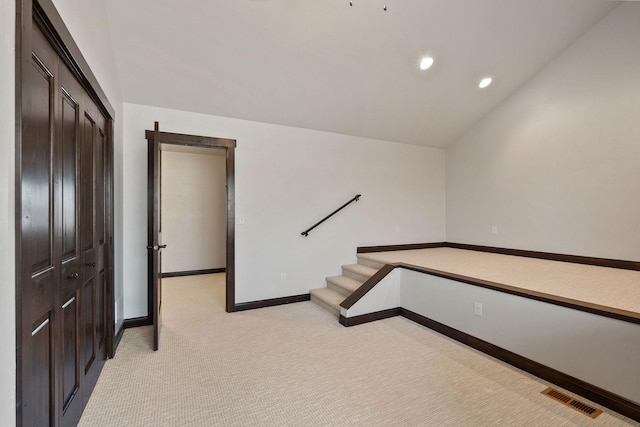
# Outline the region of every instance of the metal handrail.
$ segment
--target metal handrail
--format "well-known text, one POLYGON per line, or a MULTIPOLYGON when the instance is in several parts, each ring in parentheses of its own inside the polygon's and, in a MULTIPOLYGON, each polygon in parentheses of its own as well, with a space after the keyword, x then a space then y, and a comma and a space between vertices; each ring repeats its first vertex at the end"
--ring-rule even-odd
POLYGON ((350 204, 359 200, 361 196, 361 194, 357 194, 357 195, 327 216, 312 226, 308 229, 302 232, 301 235, 307 237, 312 230, 321 224, 340 211, 350 204))

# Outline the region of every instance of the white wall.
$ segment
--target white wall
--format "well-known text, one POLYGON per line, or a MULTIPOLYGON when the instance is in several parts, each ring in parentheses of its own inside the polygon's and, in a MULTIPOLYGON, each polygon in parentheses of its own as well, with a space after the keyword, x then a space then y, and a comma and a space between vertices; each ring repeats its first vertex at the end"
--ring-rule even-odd
POLYGON ((624 397, 640 404, 640 325, 535 300, 405 269, 396 269, 348 310, 342 309, 342 316, 351 317, 401 307, 572 376, 624 397), (474 314, 475 302, 482 304, 482 317, 474 314))
POLYGON ((624 397, 640 404, 640 325, 568 308, 409 270, 402 269, 400 290, 402 307, 463 332, 624 397), (474 302, 482 303, 482 317, 474 314, 474 302))
POLYGON ((1 250, 0 263, 0 326, 0 340, 3 344, 0 348, 0 425, 7 426, 15 424, 15 276, 15 170, 14 166, 15 158, 15 1, 1 1, 0 6, 0 246, 1 250))
POLYGON ((122 206, 122 146, 123 142, 122 131, 123 116, 122 111, 122 96, 115 63, 104 0, 87 0, 80 2, 73 0, 53 0, 54 4, 99 83, 113 107, 115 111, 114 144, 114 206, 115 210, 114 227, 114 256, 114 299, 116 303, 116 331, 121 327, 123 319, 122 240, 122 206))
POLYGON ((640 260, 640 165, 640 24, 640 2, 626 2, 614 10, 519 90, 447 149, 447 241, 632 260, 640 260), (498 236, 491 235, 492 225, 498 226, 498 236))
POLYGON ((162 155, 162 216, 162 242, 168 246, 162 252, 162 272, 176 272, 220 268, 224 268, 226 260, 226 150, 209 149, 202 153, 179 152, 163 150, 162 155))
POLYGON ((124 103, 124 141, 124 253, 125 317, 132 318, 146 315, 146 150, 145 129, 151 129, 155 120, 163 131, 236 139, 236 216, 245 218, 245 224, 236 226, 236 303, 307 293, 313 288, 324 286, 324 276, 339 274, 341 264, 355 262, 355 247, 363 245, 440 241, 444 240, 444 152, 440 150, 282 126, 191 113, 124 103), (358 193, 363 198, 304 238, 299 233, 358 193), (281 284, 281 273, 286 273, 286 282, 281 284))

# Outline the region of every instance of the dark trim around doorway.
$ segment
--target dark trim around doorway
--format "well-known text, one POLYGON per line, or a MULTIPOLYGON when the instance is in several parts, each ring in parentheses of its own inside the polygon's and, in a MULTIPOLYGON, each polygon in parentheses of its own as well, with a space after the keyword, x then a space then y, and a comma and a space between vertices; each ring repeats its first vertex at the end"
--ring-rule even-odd
MULTIPOLYGON (((226 216, 227 220, 226 227, 226 264, 225 268, 226 276, 226 295, 225 306, 227 312, 231 312, 236 311, 235 298, 235 154, 236 140, 230 139, 201 136, 164 132, 158 132, 160 144, 168 144, 226 150, 226 166, 227 204, 226 216)), ((145 130, 145 138, 149 141, 153 140, 154 136, 154 131, 150 130, 145 130)), ((148 296, 150 302, 153 289, 148 288, 148 296)))
POLYGON ((223 273, 227 270, 224 268, 217 268, 213 269, 193 270, 185 271, 169 272, 161 273, 161 277, 164 278, 180 277, 200 275, 223 273))

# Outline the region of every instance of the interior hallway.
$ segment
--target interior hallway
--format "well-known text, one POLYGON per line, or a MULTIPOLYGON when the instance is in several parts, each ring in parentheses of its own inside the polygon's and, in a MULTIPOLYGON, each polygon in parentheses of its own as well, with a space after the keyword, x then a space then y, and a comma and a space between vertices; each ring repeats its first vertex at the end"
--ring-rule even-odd
POLYGON ((603 426, 640 425, 607 410, 595 421, 540 394, 549 384, 532 377, 401 317, 392 318, 345 329, 328 313, 311 302, 306 302, 230 314, 224 313, 224 274, 163 279, 163 326, 160 352, 151 351, 151 328, 147 327, 126 330, 114 359, 108 361, 80 422, 81 426, 245 426, 253 425, 330 426, 582 426, 586 425, 603 426))

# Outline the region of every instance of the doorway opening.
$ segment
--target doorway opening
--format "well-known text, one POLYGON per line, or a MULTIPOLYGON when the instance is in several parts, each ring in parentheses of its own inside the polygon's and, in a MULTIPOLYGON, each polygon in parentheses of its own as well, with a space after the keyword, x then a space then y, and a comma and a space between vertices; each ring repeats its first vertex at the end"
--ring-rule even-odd
POLYGON ((160 226, 162 184, 161 161, 163 150, 172 151, 183 151, 202 154, 207 151, 211 154, 217 154, 224 159, 225 172, 224 183, 226 188, 224 208, 225 212, 224 219, 225 240, 224 251, 225 293, 225 311, 232 313, 235 309, 235 194, 234 188, 235 176, 235 151, 236 141, 229 139, 171 133, 165 132, 160 132, 156 123, 154 130, 147 130, 146 135, 149 145, 149 259, 148 308, 154 328, 154 348, 158 348, 159 334, 161 319, 160 311, 161 303, 161 285, 162 269, 160 252, 164 246, 161 239, 162 230, 160 226))
POLYGON ((163 242, 168 247, 163 250, 162 271, 162 278, 221 273, 226 271, 226 150, 219 148, 206 148, 166 144, 162 144, 161 169, 161 226, 163 242))

